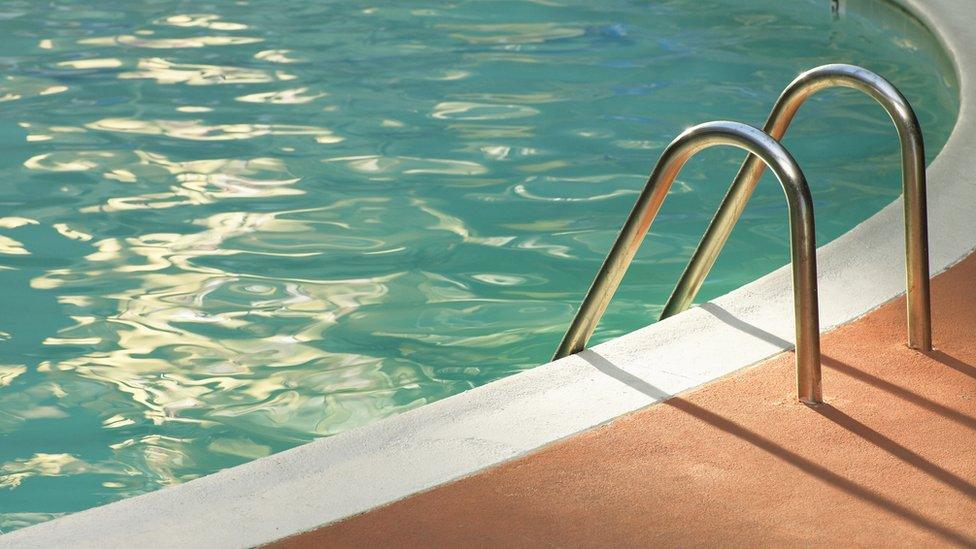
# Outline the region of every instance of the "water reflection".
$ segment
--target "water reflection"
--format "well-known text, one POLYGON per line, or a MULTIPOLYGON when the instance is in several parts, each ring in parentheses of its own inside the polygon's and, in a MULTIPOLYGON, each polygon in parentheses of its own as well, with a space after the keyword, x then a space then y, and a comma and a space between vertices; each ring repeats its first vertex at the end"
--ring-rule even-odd
POLYGON ((277 78, 274 74, 262 70, 227 66, 176 63, 163 58, 144 58, 138 60, 137 66, 139 70, 119 73, 118 78, 125 79, 153 79, 162 84, 213 85, 251 84, 266 83, 278 80, 288 80, 294 77, 277 78))
POLYGON ((0 102, 4 102, 21 100, 39 96, 43 96, 63 93, 68 91, 68 87, 63 85, 56 84, 55 81, 42 78, 30 77, 12 76, 8 75, 0 79, 0 102))
POLYGON ((166 17, 158 21, 158 24, 182 27, 199 27, 222 31, 234 31, 248 29, 247 25, 229 22, 220 20, 220 16, 216 14, 181 14, 166 17))
POLYGON ((311 102, 326 95, 325 93, 308 93, 309 88, 305 87, 244 95, 236 98, 239 101, 251 103, 290 104, 303 104, 311 102))
POLYGON ((334 134, 331 130, 322 127, 295 125, 267 124, 222 124, 208 125, 199 120, 147 120, 112 118, 99 120, 86 124, 87 128, 105 131, 131 133, 147 135, 160 135, 181 139, 200 141, 214 141, 251 139, 267 135, 312 135, 317 143, 327 144, 342 142, 343 138, 334 134))
POLYGON ((243 45, 263 42, 262 38, 238 36, 198 36, 182 38, 145 38, 134 35, 121 35, 115 36, 82 39, 77 41, 79 45, 92 46, 124 46, 155 49, 201 48, 211 46, 224 46, 243 45))

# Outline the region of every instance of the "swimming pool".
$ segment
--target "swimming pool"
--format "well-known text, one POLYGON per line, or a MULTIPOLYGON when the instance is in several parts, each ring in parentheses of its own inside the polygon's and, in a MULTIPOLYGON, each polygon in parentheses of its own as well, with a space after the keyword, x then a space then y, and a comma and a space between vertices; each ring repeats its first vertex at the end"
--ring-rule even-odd
MULTIPOLYGON (((39 10, 27 3, 5 5, 0 24, 8 38, 0 96, 4 117, 0 227, 0 292, 5 308, 0 333, 0 530, 10 529, 192 478, 379 419, 547 361, 661 148, 684 126, 718 117, 760 124, 777 93, 798 71, 826 62, 858 63, 889 77, 913 101, 927 135, 929 157, 936 155, 956 116, 952 71, 931 38, 906 19, 872 17, 881 5, 848 3, 846 16, 832 20, 825 2, 682 2, 478 2, 381 4, 290 2, 288 10, 226 2, 202 4, 190 15, 175 2, 131 3, 105 11, 70 2, 39 10)), ((824 92, 803 109, 787 142, 805 170, 816 200, 820 244, 830 240, 891 201, 899 192, 897 147, 893 130, 880 109, 853 92, 824 92)), ((605 339, 652 322, 742 158, 736 151, 707 151, 688 166, 597 335, 605 339)), ((785 209, 778 185, 764 180, 701 296, 719 295, 786 262, 785 209)))

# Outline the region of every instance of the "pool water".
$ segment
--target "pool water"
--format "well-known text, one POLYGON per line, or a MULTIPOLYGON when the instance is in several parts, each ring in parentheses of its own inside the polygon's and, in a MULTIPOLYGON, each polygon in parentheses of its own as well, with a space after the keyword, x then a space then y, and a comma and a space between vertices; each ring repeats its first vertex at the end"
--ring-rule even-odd
MULTIPOLYGON (((847 1, 840 17, 831 17, 827 1, 731 0, 582 0, 403 2, 192 2, 145 0, 118 3, 19 0, 0 7, 0 113, 0 434, 0 530, 6 531, 187 480, 423 405, 547 361, 664 145, 686 126, 714 119, 736 119, 760 126, 779 91, 801 70, 829 62, 859 63, 889 78, 911 99, 922 122, 931 160, 946 139, 957 114, 952 68, 925 29, 887 5, 847 1)), ((874 213, 900 194, 895 131, 880 108, 853 91, 820 93, 802 109, 786 142, 807 174, 815 199, 819 243, 825 243, 874 213)), ((743 157, 739 151, 711 149, 685 169, 594 340, 604 340, 653 322, 743 157)), ((700 297, 716 297, 787 262, 786 213, 781 188, 766 176, 700 297)))

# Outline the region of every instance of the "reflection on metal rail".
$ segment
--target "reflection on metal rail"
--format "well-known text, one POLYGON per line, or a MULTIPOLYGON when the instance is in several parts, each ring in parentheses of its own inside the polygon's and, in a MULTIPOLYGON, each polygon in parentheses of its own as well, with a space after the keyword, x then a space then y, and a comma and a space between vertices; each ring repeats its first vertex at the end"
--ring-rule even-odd
POLYGON ((703 149, 718 145, 730 145, 746 150, 771 168, 779 180, 786 194, 790 221, 796 339, 796 356, 798 395, 803 402, 816 403, 821 402, 821 378, 815 230, 812 200, 805 178, 792 156, 774 139, 760 130, 738 122, 718 121, 698 125, 683 132, 664 151, 582 303, 555 354, 556 359, 581 351, 592 334, 658 212, 675 178, 688 159, 703 149))
MULTIPOLYGON (((925 166, 922 134, 915 114, 907 100, 892 84, 876 74, 860 67, 831 63, 800 74, 780 95, 763 129, 774 139, 781 139, 787 130, 798 108, 814 93, 825 88, 842 87, 857 89, 871 96, 885 109, 896 126, 901 146, 903 191, 905 208, 908 339, 910 347, 926 351, 932 348, 931 326, 925 166)), ((750 155, 745 161, 661 314, 662 319, 683 311, 690 306, 754 189, 765 167, 756 155, 750 155)))

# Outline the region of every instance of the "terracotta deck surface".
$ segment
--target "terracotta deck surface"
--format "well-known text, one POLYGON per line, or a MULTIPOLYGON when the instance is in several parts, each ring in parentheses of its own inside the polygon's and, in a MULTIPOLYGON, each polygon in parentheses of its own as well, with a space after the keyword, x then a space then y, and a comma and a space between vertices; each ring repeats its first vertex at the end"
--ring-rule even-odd
MULTIPOLYGON (((823 337, 825 406, 809 408, 794 401, 793 354, 786 353, 698 389, 545 448, 530 455, 351 519, 280 542, 280 547, 579 546, 889 546, 976 545, 976 256, 972 256, 933 282, 935 351, 923 355, 905 347, 904 301, 900 299, 823 337)), ((655 391, 641 381, 619 371, 620 382, 655 391)))

